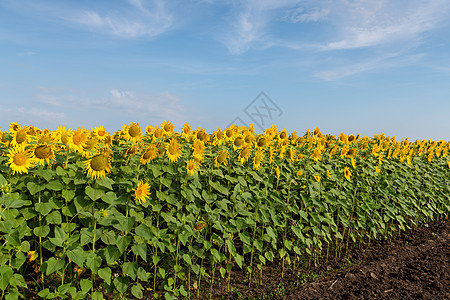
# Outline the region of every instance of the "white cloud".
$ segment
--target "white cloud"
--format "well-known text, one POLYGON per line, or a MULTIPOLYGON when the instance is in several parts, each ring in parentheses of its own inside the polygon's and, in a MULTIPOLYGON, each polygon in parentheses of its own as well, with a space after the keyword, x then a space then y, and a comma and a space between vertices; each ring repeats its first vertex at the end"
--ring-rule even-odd
POLYGON ((173 15, 167 11, 164 0, 156 0, 144 2, 137 0, 129 0, 128 4, 115 10, 110 10, 107 6, 100 10, 94 10, 90 9, 86 10, 81 9, 77 9, 69 11, 63 11, 60 18, 70 22, 92 30, 124 38, 153 37, 160 35, 170 29, 173 24, 173 15))
POLYGON ((297 23, 316 22, 326 20, 328 15, 330 14, 331 10, 327 8, 313 8, 308 10, 303 7, 298 7, 291 10, 288 10, 282 20, 292 23, 297 23))
POLYGON ((36 54, 36 52, 30 51, 23 51, 25 52, 21 52, 16 55, 18 56, 31 56, 36 54))

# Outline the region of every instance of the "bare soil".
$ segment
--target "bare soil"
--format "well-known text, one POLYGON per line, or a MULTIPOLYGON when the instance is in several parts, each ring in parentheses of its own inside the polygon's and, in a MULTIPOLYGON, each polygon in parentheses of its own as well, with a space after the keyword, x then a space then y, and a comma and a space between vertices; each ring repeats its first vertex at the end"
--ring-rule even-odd
MULTIPOLYGON (((347 256, 339 259, 332 259, 320 266, 312 267, 308 272, 300 271, 293 272, 288 270, 281 279, 280 261, 265 268, 262 273, 262 284, 258 284, 259 276, 249 288, 248 279, 238 272, 233 272, 229 290, 226 280, 222 279, 219 285, 214 287, 212 294, 212 299, 391 299, 450 299, 450 222, 446 220, 415 231, 410 230, 395 238, 390 241, 382 241, 374 243, 363 249, 354 248, 347 256)), ((210 290, 205 288, 202 293, 207 300, 210 295, 210 290)))

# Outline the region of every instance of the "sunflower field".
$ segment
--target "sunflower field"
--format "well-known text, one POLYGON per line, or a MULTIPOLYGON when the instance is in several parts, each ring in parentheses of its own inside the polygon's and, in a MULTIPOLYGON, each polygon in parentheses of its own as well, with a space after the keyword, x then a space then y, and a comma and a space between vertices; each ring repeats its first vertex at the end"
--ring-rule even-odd
POLYGON ((245 271, 249 284, 257 284, 265 265, 278 262, 283 271, 301 269, 327 259, 329 255, 344 255, 350 247, 363 246, 374 240, 388 239, 407 229, 420 227, 437 220, 447 219, 450 211, 450 143, 442 141, 398 139, 380 134, 370 137, 355 135, 323 135, 318 128, 299 135, 294 131, 290 134, 273 126, 258 134, 252 125, 248 127, 231 126, 208 134, 203 128, 191 129, 187 123, 178 133, 171 122, 167 121, 159 125, 142 128, 138 122, 126 125, 111 135, 102 126, 91 130, 60 127, 53 131, 12 123, 7 131, 0 131, 0 283, 1 299, 17 299, 32 296, 47 299, 102 299, 106 294, 118 297, 175 299, 206 297, 199 292, 211 290, 219 279, 229 282, 236 269, 245 271))

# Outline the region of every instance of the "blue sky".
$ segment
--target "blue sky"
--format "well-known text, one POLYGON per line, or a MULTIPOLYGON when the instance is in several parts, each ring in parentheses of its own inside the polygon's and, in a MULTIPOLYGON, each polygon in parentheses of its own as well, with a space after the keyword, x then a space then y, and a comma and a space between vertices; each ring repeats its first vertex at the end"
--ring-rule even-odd
POLYGON ((302 133, 317 126, 325 133, 337 134, 341 132, 371 136, 382 132, 400 138, 450 140, 450 0, 369 1, 335 0, 298 1, 290 0, 207 1, 133 0, 71 0, 0 0, 0 128, 5 131, 11 122, 52 129, 58 126, 91 128, 102 125, 111 133, 131 122, 140 122, 142 126, 159 124, 166 120, 172 121, 179 130, 186 121, 194 128, 200 126, 211 132, 217 127, 224 128, 234 120, 241 125, 256 123, 258 129, 276 124, 280 129, 302 133))

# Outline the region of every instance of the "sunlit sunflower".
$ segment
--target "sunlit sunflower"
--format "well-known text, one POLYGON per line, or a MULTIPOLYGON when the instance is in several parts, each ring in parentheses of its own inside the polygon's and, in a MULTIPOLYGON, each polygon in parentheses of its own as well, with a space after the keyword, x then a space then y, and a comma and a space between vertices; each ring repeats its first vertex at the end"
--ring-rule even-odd
POLYGON ((239 160, 243 163, 247 162, 251 155, 252 155, 252 151, 250 146, 243 147, 239 154, 239 160))
POLYGON ((83 155, 83 157, 87 158, 88 157, 94 153, 97 152, 98 144, 98 140, 94 137, 92 136, 88 138, 85 144, 82 148, 83 151, 79 152, 83 155))
POLYGON ((301 170, 298 170, 296 173, 297 176, 300 177, 304 174, 303 173, 301 170))
POLYGON ((39 144, 34 147, 34 148, 32 152, 32 158, 40 165, 45 165, 46 162, 48 166, 49 164, 50 166, 51 161, 55 160, 55 155, 54 148, 52 145, 44 144, 39 144))
POLYGON ((237 136, 234 140, 233 145, 235 149, 237 149, 241 148, 244 144, 245 142, 243 137, 241 136, 237 136))
POLYGON ((352 156, 351 160, 351 164, 354 170, 355 168, 356 170, 356 161, 352 156))
POLYGON ((314 179, 318 182, 322 181, 321 180, 321 177, 318 175, 314 175, 314 179))
POLYGON ((28 135, 28 131, 27 128, 22 128, 15 132, 13 132, 11 133, 12 139, 10 143, 13 147, 21 145, 25 146, 29 141, 30 139, 30 135, 28 135))
POLYGON ((138 185, 135 189, 133 189, 136 200, 139 204, 145 203, 149 197, 149 188, 150 188, 148 183, 143 183, 141 180, 138 185))
POLYGON ((215 158, 215 160, 214 160, 216 165, 223 164, 226 166, 227 166, 228 162, 229 154, 227 150, 223 150, 219 152, 215 158))
POLYGON ((189 140, 189 139, 191 136, 191 129, 190 125, 186 122, 183 126, 182 131, 182 135, 189 140))
MULTIPOLYGON (((378 175, 381 171, 381 170, 377 165, 375 169, 376 173, 378 173, 378 175)), ((449 169, 450 167, 450 161, 449 163, 449 169)))
POLYGON ((133 122, 128 125, 123 124, 121 133, 122 133, 124 139, 128 141, 138 142, 142 139, 143 135, 141 128, 139 123, 138 123, 133 122))
POLYGON ((347 168, 349 167, 345 167, 344 172, 344 176, 349 182, 350 180, 350 179, 352 175, 349 169, 347 168))
POLYGON ((144 150, 141 156, 140 161, 142 164, 146 164, 148 163, 157 157, 158 157, 158 150, 156 146, 156 145, 153 144, 144 150))
POLYGON ((267 138, 264 136, 260 136, 257 141, 256 145, 258 149, 264 148, 267 144, 267 138))
POLYGON ((16 146, 9 149, 9 153, 7 155, 9 158, 7 164, 9 164, 10 169, 13 170, 13 175, 16 173, 22 174, 23 173, 28 173, 28 169, 35 165, 35 161, 32 159, 30 150, 25 150, 24 146, 16 146))
POLYGON ((203 160, 204 155, 204 151, 206 148, 203 142, 199 140, 195 140, 192 146, 193 150, 193 154, 192 154, 196 160, 203 160))
POLYGON ((201 140, 199 141, 206 142, 209 138, 209 136, 207 132, 202 128, 201 128, 197 131, 196 135, 196 139, 201 140))
POLYGON ((329 177, 333 176, 331 174, 331 171, 327 169, 326 172, 327 172, 327 176, 329 177))
POLYGON ((94 136, 99 142, 103 142, 108 138, 109 134, 104 128, 103 126, 99 126, 101 127, 97 127, 93 130, 94 136))
POLYGON ((189 174, 191 176, 195 175, 198 172, 199 166, 197 162, 194 160, 192 159, 188 161, 186 165, 187 174, 189 174))
POLYGON ((77 130, 73 132, 69 139, 68 143, 70 148, 75 150, 76 151, 81 153, 84 151, 83 147, 86 146, 86 143, 89 137, 89 133, 86 129, 80 128, 77 129, 77 130))
POLYGON ((165 120, 161 125, 162 128, 164 132, 164 136, 165 135, 170 137, 174 132, 174 125, 170 122, 167 120, 165 120))
POLYGON ((146 128, 146 134, 149 136, 151 136, 153 132, 153 127, 151 125, 147 125, 146 128))
POLYGON ((280 176, 280 170, 279 166, 277 166, 275 172, 276 170, 276 177, 279 178, 280 176))
POLYGON ((5 132, 0 132, 0 143, 5 146, 8 147, 9 145, 9 140, 7 139, 8 133, 7 131, 3 131, 5 132))
POLYGON ((176 139, 177 138, 172 138, 170 142, 166 147, 166 152, 170 162, 176 162, 181 156, 181 148, 176 139))
POLYGON ((110 172, 111 165, 110 162, 110 158, 107 154, 101 153, 93 156, 86 161, 85 162, 85 167, 88 171, 88 175, 91 175, 94 179, 98 178, 102 178, 106 176, 106 172, 110 172))
POLYGON ((254 159, 253 162, 253 169, 258 170, 261 166, 262 162, 264 158, 264 155, 262 150, 257 150, 255 153, 254 159))
POLYGON ((9 127, 9 131, 12 133, 19 131, 21 128, 22 130, 22 125, 19 124, 14 122, 11 122, 9 127))

